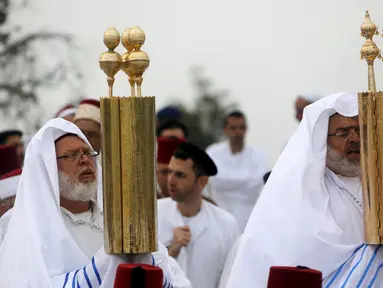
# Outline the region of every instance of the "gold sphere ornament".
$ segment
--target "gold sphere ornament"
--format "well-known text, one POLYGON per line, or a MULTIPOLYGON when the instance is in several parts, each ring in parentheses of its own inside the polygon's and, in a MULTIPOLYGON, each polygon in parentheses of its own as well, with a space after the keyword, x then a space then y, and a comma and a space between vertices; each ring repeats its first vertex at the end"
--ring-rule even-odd
POLYGON ((138 26, 134 26, 130 28, 128 33, 127 36, 127 40, 134 48, 135 49, 139 50, 143 44, 144 44, 146 39, 145 32, 138 26))
POLYGON ((109 97, 112 97, 113 93, 112 88, 115 80, 114 77, 120 69, 122 62, 122 58, 120 54, 114 50, 119 44, 121 39, 120 38, 120 34, 115 27, 110 27, 104 34, 103 42, 108 49, 109 50, 101 54, 99 61, 100 68, 102 69, 107 76, 107 81, 109 88, 109 97))
POLYGON ((150 61, 148 54, 145 52, 140 50, 138 51, 133 51, 128 54, 125 60, 127 63, 127 73, 128 75, 132 75, 134 77, 141 77, 147 68, 149 67, 150 61))
POLYGON ((108 51, 103 53, 102 53, 99 60, 100 67, 108 77, 114 77, 120 69, 122 62, 122 58, 120 54, 114 51, 108 51))
POLYGON ((133 51, 134 47, 129 41, 129 33, 131 29, 132 28, 126 28, 122 34, 122 41, 121 41, 124 48, 129 52, 133 51))
POLYGON ((367 39, 372 39, 374 35, 378 35, 379 34, 378 29, 378 27, 373 23, 371 19, 368 11, 366 11, 365 16, 365 18, 363 23, 361 26, 361 35, 367 39))
POLYGON ((120 35, 118 31, 115 27, 109 27, 104 34, 104 36, 103 40, 106 47, 110 50, 114 50, 120 43, 120 35))

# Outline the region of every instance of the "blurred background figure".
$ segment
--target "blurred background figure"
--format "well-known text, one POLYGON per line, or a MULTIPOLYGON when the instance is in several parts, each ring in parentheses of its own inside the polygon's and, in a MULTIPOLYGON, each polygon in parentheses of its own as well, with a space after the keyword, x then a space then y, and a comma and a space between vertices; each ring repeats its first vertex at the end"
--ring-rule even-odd
POLYGON ((182 114, 181 110, 174 106, 170 105, 159 110, 156 115, 156 126, 158 127, 163 121, 170 120, 181 120, 182 118, 182 114))
POLYGON ((158 198, 169 197, 169 193, 168 184, 169 163, 172 157, 174 152, 182 142, 186 142, 184 140, 171 137, 161 137, 163 136, 157 138, 157 160, 156 171, 158 187, 157 192, 158 198))
MULTIPOLYGON (((0 217, 13 207, 19 179, 21 174, 21 165, 22 163, 18 153, 17 147, 9 145, 5 146, 0 146, 0 217)), ((1 237, 1 230, 0 235, 1 237)))
POLYGON ((21 176, 22 170, 20 169, 16 169, 5 174, 0 177, 0 217, 2 217, 9 209, 13 208, 15 200, 18 184, 21 176))
POLYGON ((96 152, 100 153, 102 145, 101 138, 101 126, 100 105, 100 101, 92 99, 86 99, 81 101, 78 107, 74 118, 74 122, 80 129, 87 138, 90 143, 92 147, 96 152))
MULTIPOLYGON (((15 147, 17 155, 19 158, 20 163, 23 163, 24 157, 24 145, 22 139, 23 135, 22 131, 18 130, 6 130, 1 132, 0 133, 0 145, 7 145, 15 147)), ((3 160, 2 158, 0 161, 3 160)))
POLYGON ((172 137, 180 139, 187 139, 188 137, 188 130, 184 123, 183 124, 180 120, 174 119, 167 119, 160 123, 156 131, 157 137, 172 137))
POLYGON ((21 168, 21 162, 17 152, 17 148, 13 146, 7 145, 2 145, 4 146, 0 146, 0 177, 5 174, 17 169, 21 168))
POLYGON ((304 108, 309 105, 315 102, 320 99, 321 99, 321 96, 318 94, 300 94, 296 97, 295 104, 295 117, 299 122, 302 120, 304 108))
POLYGON ((62 118, 68 121, 73 122, 74 118, 75 115, 77 110, 75 106, 71 104, 68 104, 57 112, 55 116, 57 118, 62 118))
POLYGON ((258 199, 264 185, 264 181, 263 177, 268 170, 265 153, 260 149, 245 145, 245 139, 248 128, 246 118, 243 112, 239 111, 234 111, 228 114, 224 122, 224 131, 228 141, 226 141, 214 144, 207 148, 207 152, 216 164, 218 168, 218 174, 210 179, 213 195, 210 196, 218 203, 216 204, 232 214, 237 221, 240 233, 242 233, 252 210, 258 199))

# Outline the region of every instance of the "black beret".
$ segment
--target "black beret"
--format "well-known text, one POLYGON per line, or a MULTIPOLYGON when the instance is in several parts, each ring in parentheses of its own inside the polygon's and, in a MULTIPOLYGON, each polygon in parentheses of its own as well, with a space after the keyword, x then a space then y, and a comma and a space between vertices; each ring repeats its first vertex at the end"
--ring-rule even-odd
POLYGON ((0 132, 0 144, 4 143, 8 137, 13 136, 17 136, 22 137, 22 132, 19 130, 7 130, 0 132))
POLYGON ((205 171, 208 177, 209 176, 213 176, 217 174, 217 168, 214 162, 206 152, 195 145, 189 142, 184 142, 179 145, 179 149, 180 149, 190 155, 190 157, 193 161, 195 163, 201 166, 205 171))

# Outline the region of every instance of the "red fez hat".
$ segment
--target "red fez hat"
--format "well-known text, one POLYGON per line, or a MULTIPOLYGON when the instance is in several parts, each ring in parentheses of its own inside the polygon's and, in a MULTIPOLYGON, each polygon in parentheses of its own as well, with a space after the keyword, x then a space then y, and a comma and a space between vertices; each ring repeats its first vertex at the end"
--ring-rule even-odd
POLYGON ((91 120, 92 120, 100 124, 101 124, 100 105, 100 101, 92 99, 86 99, 82 101, 81 101, 77 109, 74 119, 74 121, 82 119, 91 120))
POLYGON ((22 170, 20 169, 16 169, 1 176, 0 179, 0 199, 5 199, 16 195, 16 193, 19 181, 21 176, 22 170))
POLYGON ((170 137, 158 137, 157 140, 157 163, 161 163, 168 164, 175 151, 181 143, 185 142, 185 140, 183 139, 174 138, 170 137))
POLYGON ((4 146, 0 146, 0 175, 2 175, 11 171, 17 169, 21 168, 21 161, 17 153, 16 147, 9 145, 2 145, 4 146))
POLYGON ((163 288, 163 274, 162 269, 155 266, 148 265, 144 264, 120 264, 117 268, 115 281, 114 284, 114 288, 163 288))
POLYGON ((322 274, 320 271, 307 268, 302 266, 294 267, 272 266, 270 270, 267 288, 321 288, 322 286, 322 274))
POLYGON ((77 109, 76 108, 74 105, 68 104, 70 105, 67 105, 58 111, 55 116, 57 118, 63 118, 70 115, 75 115, 77 109))

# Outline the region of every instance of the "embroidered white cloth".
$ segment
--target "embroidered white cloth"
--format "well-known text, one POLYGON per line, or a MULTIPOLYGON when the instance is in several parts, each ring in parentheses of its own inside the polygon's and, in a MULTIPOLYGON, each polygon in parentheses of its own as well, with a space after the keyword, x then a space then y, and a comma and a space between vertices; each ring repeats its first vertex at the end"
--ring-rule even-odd
POLYGON ((342 287, 337 285, 346 281, 344 287, 368 287, 375 275, 380 279, 379 268, 383 258, 378 254, 374 257, 375 247, 368 246, 361 258, 362 249, 357 254, 352 254, 363 242, 363 222, 362 209, 353 198, 358 196, 358 183, 343 180, 325 167, 327 148, 328 118, 336 112, 349 117, 358 115, 357 96, 353 94, 339 93, 324 98, 306 107, 302 121, 277 162, 257 204, 254 208, 244 233, 232 270, 227 287, 256 288, 266 288, 270 266, 294 266, 301 265, 322 271, 326 287, 342 287), (337 276, 333 282, 331 275, 337 276), (369 264, 372 258, 375 264, 369 264), (345 265, 341 266, 348 259, 345 265))
POLYGON ((163 258, 158 261, 162 263, 155 263, 153 256, 149 253, 133 257, 109 255, 105 253, 103 247, 90 259, 84 254, 70 234, 60 211, 58 172, 54 141, 63 135, 70 133, 78 135, 85 143, 90 144, 82 133, 74 124, 59 118, 51 120, 38 131, 29 144, 26 153, 23 171, 18 188, 16 200, 6 234, 0 247, 0 287, 19 288, 25 288, 88 287, 94 287, 109 288, 113 286, 117 266, 122 263, 131 262, 159 265, 163 270, 165 275, 163 286, 167 288, 172 287, 172 274, 167 262, 166 251, 163 251, 163 258))

